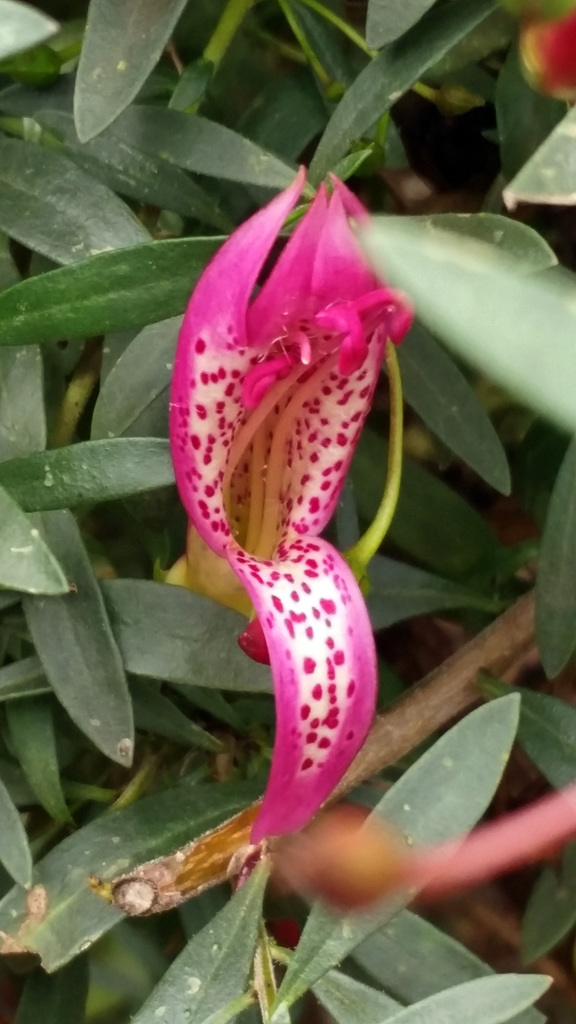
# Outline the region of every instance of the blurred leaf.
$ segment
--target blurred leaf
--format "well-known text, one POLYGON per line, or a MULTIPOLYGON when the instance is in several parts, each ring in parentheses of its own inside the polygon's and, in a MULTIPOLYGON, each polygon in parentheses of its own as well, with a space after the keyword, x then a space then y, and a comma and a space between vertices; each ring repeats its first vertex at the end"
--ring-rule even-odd
POLYGON ((158 241, 123 250, 102 254, 69 267, 61 268, 24 281, 0 294, 0 344, 10 344, 59 341, 62 337, 87 337, 133 327, 139 327, 183 313, 191 291, 207 262, 222 241, 218 237, 158 241))
POLYGON ((246 627, 246 619, 239 614, 185 588, 143 580, 106 580, 101 585, 112 625, 127 671, 136 675, 189 685, 235 690, 271 692, 270 669, 251 660, 239 649, 236 638, 246 627))
POLYGON ((559 872, 548 866, 543 869, 531 893, 525 912, 522 924, 522 959, 526 963, 536 960, 547 953, 560 942, 573 927, 576 922, 576 844, 572 843, 565 848, 562 855, 562 864, 559 872))
POLYGON ((68 583, 59 563, 33 524, 6 490, 0 485, 0 521, 2 525, 3 544, 0 548, 0 587, 10 588, 33 594, 63 594, 68 592, 68 583))
POLYGON ((120 4, 115 0, 91 0, 76 83, 74 106, 77 131, 81 142, 87 142, 114 121, 134 98, 159 59, 186 4, 186 0, 124 0, 120 4))
POLYGON ((422 75, 425 70, 434 63, 489 14, 493 6, 492 0, 461 0, 457 3, 436 6, 417 24, 398 41, 389 45, 368 64, 345 94, 328 123, 310 166, 310 181, 317 185, 348 151, 353 142, 369 133, 375 123, 422 75))
MULTIPOLYGON (((176 317, 147 327, 136 336, 112 368, 101 389, 94 409, 91 434, 93 438, 113 437, 128 433, 138 419, 160 395, 166 392, 170 384, 177 338, 182 318, 176 317)), ((166 417, 168 410, 168 399, 166 394, 166 417)))
POLYGON ((417 223, 395 223, 384 228, 375 226, 363 232, 363 245, 375 267, 393 286, 401 288, 411 296, 419 318, 429 329, 496 382, 516 394, 521 400, 561 425, 573 430, 576 426, 574 395, 576 388, 576 363, 573 352, 576 323, 575 287, 570 277, 557 275, 520 276, 518 264, 497 254, 492 246, 446 235, 433 238, 417 223), (553 344, 543 345, 545 338, 553 338, 553 344))
POLYGON ((504 975, 471 981, 431 996, 389 1018, 390 1024, 460 1024, 474 1007, 474 1024, 500 1024, 531 1004, 541 996, 551 984, 551 979, 541 975, 504 975))
MULTIPOLYGON (((421 224, 426 227, 428 236, 433 238, 442 237, 442 233, 448 233, 448 241, 457 236, 486 243, 494 247, 503 255, 514 259, 517 271, 525 273, 544 270, 557 265, 558 261, 553 250, 546 240, 531 227, 499 214, 487 213, 470 214, 466 213, 445 213, 410 218, 410 223, 421 224)), ((376 218, 373 222, 384 228, 396 224, 403 228, 407 218, 376 218)))
MULTIPOLYGON (((576 709, 564 701, 546 694, 535 693, 524 688, 517 688, 513 691, 521 695, 521 704, 518 734, 518 740, 528 755, 552 786, 560 789, 576 781, 576 709)), ((482 692, 491 697, 510 693, 512 687, 485 675, 481 683, 482 692)))
POLYGON ((174 480, 168 440, 153 438, 117 438, 117 439, 82 442, 62 448, 34 454, 0 464, 0 484, 29 511, 45 511, 128 497, 171 484, 174 480))
POLYGON ((47 682, 41 662, 36 655, 33 655, 13 662, 0 668, 0 701, 8 700, 51 692, 51 688, 47 682))
POLYGON ((192 217, 226 232, 231 229, 231 223, 219 209, 214 199, 185 173, 165 160, 143 153, 126 143, 121 134, 111 128, 85 144, 80 143, 76 134, 72 115, 64 111, 46 110, 37 114, 36 119, 41 126, 58 137, 64 144, 63 151, 73 162, 112 190, 135 200, 173 211, 185 217, 192 217))
POLYGON ((40 43, 54 35, 58 29, 58 24, 50 17, 26 3, 21 3, 14 0, 0 0, 0 59, 4 59, 40 43))
POLYGON ((337 1024, 365 1024, 369 1021, 385 1022, 403 1007, 388 995, 359 982, 340 971, 331 970, 313 986, 314 994, 337 1024))
POLYGON ((132 689, 132 696, 136 729, 165 737, 183 745, 215 752, 222 749, 222 744, 190 719, 165 696, 158 692, 157 686, 141 684, 132 689))
POLYGON ((395 0, 369 0, 368 6, 366 28, 366 37, 368 45, 373 48, 378 49, 404 35, 429 9, 433 4, 435 0, 410 0, 402 2, 395 0))
MULTIPOLYGON (((468 981, 492 975, 492 968, 451 937, 427 921, 408 911, 402 911, 387 925, 378 931, 354 950, 353 959, 374 979, 404 1003, 414 1003, 436 993, 468 981)), ((513 1018, 514 1024, 540 1024, 545 1018, 536 1010, 530 1009, 513 1018)))
POLYGON ((576 122, 576 109, 572 108, 543 142, 531 158, 519 171, 502 194, 507 206, 512 209, 520 202, 526 202, 559 205, 576 205, 576 188, 574 182, 575 150, 574 143, 574 134, 576 122))
POLYGON ((46 419, 44 406, 42 358, 39 350, 36 346, 26 347, 0 347, 0 462, 16 457, 43 450, 46 445, 46 419))
POLYGON ((60 153, 20 140, 0 138, 0 227, 19 242, 59 263, 74 263, 88 256, 147 241, 151 237, 128 208, 107 188, 88 175, 60 153))
MULTIPOLYGON (((503 172, 508 181, 518 174, 566 113, 566 103, 543 95, 529 84, 522 72, 516 46, 512 45, 497 80, 495 100, 497 120, 500 142, 500 154, 503 172)), ((508 224, 520 226, 517 222, 507 220, 508 224)), ((508 188, 506 195, 511 194, 508 188)))
POLYGON ((557 675, 567 663, 576 646, 576 437, 571 442, 563 461, 550 499, 541 543, 536 585, 536 639, 544 668, 549 678, 557 675))
POLYGON ((2 825, 0 832, 0 861, 9 873, 19 885, 25 887, 30 885, 32 876, 32 859, 25 830, 19 814, 3 781, 0 779, 0 818, 2 825))
POLYGON ((39 1015, 43 1024, 85 1024, 85 1008, 88 992, 89 979, 87 958, 80 956, 55 975, 50 976, 41 970, 37 970, 27 978, 23 989, 15 1019, 13 1024, 38 1024, 39 1015))
POLYGON ((452 608, 474 608, 487 611, 494 611, 494 602, 488 597, 409 565, 382 556, 376 555, 370 563, 368 573, 370 588, 366 598, 373 629, 381 629, 411 617, 452 608))
POLYGON ((398 356, 405 398, 433 433, 486 481, 502 493, 510 494, 510 476, 505 452, 498 436, 482 404, 461 372, 428 333, 416 324, 398 350, 398 356))
POLYGON ((77 726, 106 756, 127 767, 132 763, 134 736, 132 711, 125 673, 108 619, 100 590, 74 518, 68 511, 45 513, 39 518, 43 532, 61 560, 73 590, 64 596, 49 598, 24 598, 23 606, 29 630, 48 679, 57 697, 77 726))
POLYGON ((10 701, 6 708, 8 725, 15 753, 27 779, 39 802, 55 821, 68 823, 72 821, 62 790, 51 704, 49 699, 38 696, 24 700, 10 701))
MULTIPOLYGON (((418 759, 381 800, 374 813, 381 815, 407 836, 410 844, 435 843, 469 830, 484 813, 498 784, 513 742, 517 726, 519 705, 516 695, 498 705, 489 704, 473 712, 448 732, 418 759)), ((292 1005, 304 992, 376 930, 388 922, 407 902, 409 895, 396 894, 368 912, 336 918, 317 903, 313 908, 278 993, 277 1004, 292 1005)))
POLYGON ((117 129, 127 143, 142 151, 162 158, 190 171, 210 176, 278 190, 284 188, 292 182, 296 173, 295 169, 248 139, 222 125, 202 117, 175 110, 144 106, 133 106, 122 115, 117 124, 117 129))
MULTIPOLYGON (((484 519, 454 491, 409 459, 404 459, 399 503, 388 535, 394 544, 442 575, 468 581, 472 574, 480 571, 484 574, 497 564, 498 546, 494 535, 484 519)), ((359 513, 367 522, 371 521, 379 504, 384 484, 387 444, 370 429, 364 429, 356 450, 352 466, 352 477, 359 513), (381 466, 381 478, 377 471, 381 466)), ((0 465, 0 484, 2 478, 0 465)))
POLYGON ((141 1010, 133 1019, 132 1024, 157 1024, 159 1018, 174 1021, 190 1018, 196 1024, 222 1024, 236 1017, 236 1011, 229 1012, 228 1007, 243 996, 249 984, 249 978, 257 942, 263 895, 268 876, 268 870, 262 864, 208 925, 193 938, 172 964, 141 1010))
MULTIPOLYGON (((120 920, 122 915, 89 889, 88 880, 92 874, 107 881, 137 865, 175 850, 215 827, 245 807, 259 795, 259 788, 251 784, 198 784, 190 777, 173 787, 121 810, 110 810, 61 842, 34 869, 34 884, 45 888, 48 909, 42 919, 26 920, 26 894, 16 887, 0 902, 0 930, 30 950, 39 954, 46 970, 55 971, 93 943, 120 920)), ((0 833, 0 844, 5 836, 3 829, 0 833)))

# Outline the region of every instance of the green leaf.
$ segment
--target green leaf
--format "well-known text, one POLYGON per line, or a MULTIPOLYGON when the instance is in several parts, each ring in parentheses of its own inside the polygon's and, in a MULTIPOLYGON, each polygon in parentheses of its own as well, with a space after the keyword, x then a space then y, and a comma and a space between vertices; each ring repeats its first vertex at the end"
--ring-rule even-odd
POLYGON ((85 143, 111 124, 134 98, 158 61, 186 4, 186 0, 124 0, 119 4, 114 0, 91 0, 86 30, 77 76, 74 103, 76 125, 79 139, 85 143))
POLYGON ((172 484, 174 480, 168 440, 152 438, 119 438, 117 439, 82 442, 62 448, 34 454, 0 464, 0 485, 28 511, 46 511, 129 497, 172 484))
POLYGON ((150 240, 149 234, 132 213, 111 191, 81 170, 62 154, 21 140, 0 139, 0 226, 6 233, 34 251, 41 253, 58 263, 72 263, 97 254, 150 240))
POLYGON ((160 157, 190 171, 210 176, 279 190, 284 188, 294 180, 296 172, 293 167, 227 127, 202 117, 171 109, 142 106, 133 106, 122 115, 117 124, 117 130, 128 143, 146 152, 160 157))
MULTIPOLYGON (((404 1003, 414 1003, 436 993, 468 981, 492 975, 494 971, 465 947, 427 921, 408 911, 402 911, 387 925, 373 934, 354 951, 353 958, 376 981, 404 1003)), ((538 1011, 530 1009, 513 1018, 515 1024, 540 1024, 544 1019, 538 1011)))
POLYGON ((127 670, 132 674, 188 685, 247 691, 271 691, 270 669, 249 659, 239 648, 235 639, 246 627, 246 620, 243 616, 204 597, 190 592, 181 587, 141 580, 108 580, 101 583, 112 626, 127 670))
POLYGON ((531 1004, 543 994, 551 984, 551 979, 540 975, 521 975, 508 974, 468 982, 429 997, 389 1018, 389 1024, 460 1024, 470 1012, 470 1007, 474 1007, 474 1024, 500 1024, 531 1004))
MULTIPOLYGON (((518 697, 514 695, 501 701, 491 715, 486 714, 495 704, 489 704, 473 712, 436 742, 400 779, 378 804, 375 813, 396 825, 411 843, 421 844, 438 842, 471 829, 486 809, 498 784, 515 736, 519 707, 518 697)), ((406 903, 408 897, 398 894, 365 913, 345 916, 336 921, 333 915, 318 904, 314 906, 278 993, 277 1004, 292 1005, 303 993, 371 934, 390 920, 406 903)))
MULTIPOLYGON (((530 85, 523 74, 516 46, 512 45, 499 75, 496 87, 495 102, 500 143, 500 154, 503 172, 508 180, 518 174, 566 113, 566 103, 541 94, 530 85)), ((509 224, 520 226, 518 222, 508 220, 509 224)))
POLYGON ((26 348, 20 347, 12 347, 0 348, 0 462, 16 457, 43 450, 46 445, 46 419, 44 406, 42 358, 39 349, 35 346, 26 348))
POLYGON ((523 962, 528 963, 541 957, 558 944, 573 927, 576 922, 576 846, 573 842, 563 850, 561 870, 558 872, 551 867, 545 867, 538 878, 530 896, 523 919, 521 948, 523 962))
POLYGON ((338 105, 325 130, 310 166, 310 181, 317 185, 349 150, 353 142, 370 132, 375 122, 422 76, 423 72, 440 58, 489 14, 493 7, 492 0, 459 0, 459 2, 435 7, 402 38, 386 47, 360 74, 338 105))
POLYGON ((49 598, 24 598, 23 607, 33 641, 49 681, 56 695, 74 722, 106 756, 127 767, 132 761, 134 737, 131 702, 121 658, 107 617, 103 599, 74 518, 68 511, 44 513, 41 519, 42 529, 61 561, 74 591, 62 596, 49 598))
POLYGON ((369 1021, 385 1022, 401 1009, 401 1004, 383 992, 378 991, 360 982, 337 970, 331 970, 312 987, 314 994, 337 1024, 365 1024, 369 1021))
POLYGON ((88 962, 87 957, 79 957, 55 975, 50 976, 41 970, 37 970, 26 979, 13 1024, 38 1024, 39 1014, 43 1024, 85 1024, 85 1009, 89 985, 88 962))
POLYGON ((576 122, 576 109, 572 108, 543 142, 531 158, 519 171, 502 194, 508 208, 512 209, 520 202, 526 202, 559 205, 574 205, 576 201, 576 188, 574 182, 574 169, 576 160, 574 142, 574 134, 576 122))
POLYGON ((4 234, 0 232, 0 292, 19 282, 20 278, 10 251, 10 239, 4 234))
POLYGON ((45 41, 57 32, 58 24, 45 14, 25 3, 15 2, 15 0, 0 0, 0 60, 4 59, 45 41))
POLYGON ((32 859, 25 830, 19 814, 3 781, 0 779, 0 818, 2 825, 0 832, 0 861, 9 873, 20 886, 29 886, 32 878, 32 859))
POLYGON ((64 337, 86 337, 134 327, 138 328, 182 313, 192 290, 207 262, 222 241, 217 237, 158 241, 101 255, 26 280, 0 294, 0 345, 57 341, 64 337))
POLYGON ((433 4, 435 0, 408 0, 408 2, 395 2, 395 0, 369 0, 366 27, 366 39, 369 46, 378 49, 397 39, 409 30, 429 9, 433 4))
POLYGON ((487 611, 494 611, 494 603, 490 598, 414 567, 382 556, 377 555, 371 560, 368 572, 370 588, 366 599, 373 628, 377 630, 414 616, 447 609, 460 608, 474 608, 487 611))
POLYGON ((220 912, 192 939, 172 964, 141 1010, 133 1019, 132 1024, 157 1024, 158 1020, 173 1021, 191 1019, 196 1024, 222 1024, 236 1016, 235 1012, 229 1013, 228 1006, 243 996, 247 988, 258 936, 263 895, 268 875, 265 866, 260 866, 220 912))
POLYGON ((524 276, 517 261, 508 260, 496 253, 494 247, 454 237, 430 237, 425 229, 414 223, 396 224, 385 228, 374 227, 364 231, 362 238, 365 249, 377 271, 394 286, 410 294, 420 320, 460 355, 542 414, 569 429, 576 429, 574 337, 576 326, 576 305, 574 301, 574 285, 568 275, 524 276), (544 345, 545 338, 553 338, 554 344, 544 345))
MULTIPOLYGON (((443 232, 448 233, 448 238, 455 235, 489 244, 502 254, 515 260, 518 271, 529 273, 547 269, 556 265, 558 261, 554 251, 542 236, 529 226, 499 214, 485 213, 472 214, 448 213, 409 218, 410 222, 424 224, 430 237, 442 237, 443 232)), ((396 224, 402 227, 406 222, 406 218, 375 218, 374 223, 379 224, 384 228, 396 224)))
POLYGON ((58 760, 54 725, 50 700, 40 696, 28 699, 9 702, 6 708, 7 719, 14 750, 29 783, 39 802, 56 822, 72 822, 62 789, 58 760))
POLYGON ((165 696, 160 693, 155 685, 140 684, 132 689, 132 696, 136 729, 165 737, 183 745, 216 752, 222 750, 222 744, 190 719, 182 712, 165 696))
POLYGON ((0 517, 3 533, 3 543, 0 549, 0 587, 13 589, 33 594, 45 594, 54 595, 63 594, 68 591, 68 583, 59 563, 37 529, 6 490, 0 485, 0 517))
MULTIPOLYGON (((89 889, 88 880, 91 874, 107 881, 150 859, 170 853, 214 828, 245 807, 259 795, 258 787, 248 783, 201 785, 190 776, 173 787, 121 810, 110 810, 61 842, 35 867, 33 882, 45 889, 47 909, 43 917, 28 921, 25 930, 21 930, 27 915, 26 894, 19 888, 12 889, 0 904, 0 931, 39 955, 46 970, 55 971, 93 943, 119 921, 122 915, 89 889)), ((0 845, 6 837, 4 828, 0 833, 0 845)))
POLYGON ((312 74, 308 68, 299 67, 290 72, 274 77, 265 84, 241 119, 238 126, 240 133, 265 149, 295 162, 311 142, 322 132, 327 120, 326 108, 312 74))
POLYGON ((168 404, 167 391, 170 384, 177 338, 182 319, 178 317, 147 327, 135 337, 111 369, 101 389, 94 409, 91 434, 93 438, 119 436, 130 433, 139 419, 160 396, 164 395, 166 429, 168 424, 168 404))
MULTIPOLYGON (((518 740, 526 752, 549 782, 555 787, 560 789, 573 783, 576 778, 576 710, 564 701, 546 694, 534 693, 523 688, 514 690, 522 697, 518 735, 518 740)), ((481 685, 482 691, 489 697, 499 696, 510 693, 511 687, 485 675, 481 685)))
POLYGON ((34 120, 64 143, 63 152, 77 165, 112 190, 130 198, 178 213, 184 217, 191 217, 224 231, 230 230, 231 224, 212 197, 181 170, 163 159, 142 153, 138 148, 129 145, 113 127, 86 143, 80 143, 76 133, 72 114, 59 110, 47 110, 38 112, 34 120))
MULTIPOLYGON (((454 491, 411 460, 404 458, 399 502, 390 530, 390 537, 394 544, 442 575, 468 581, 473 573, 490 571, 497 561, 498 547, 495 537, 485 520, 454 491)), ((352 463, 352 479, 359 512, 367 522, 371 522, 380 501, 384 482, 387 453, 387 445, 371 430, 364 429, 352 463), (381 465, 381 479, 375 470, 381 465)), ((2 479, 0 465, 0 484, 2 479)))
POLYGON ((536 585, 536 636, 543 666, 549 678, 557 675, 567 663, 576 646, 576 437, 571 442, 563 461, 550 499, 541 543, 536 585))
POLYGON ((434 434, 485 480, 502 493, 510 493, 510 476, 506 455, 500 440, 483 406, 465 377, 429 334, 416 324, 398 350, 398 356, 405 398, 434 434))
POLYGON ((47 680, 41 663, 36 654, 11 663, 0 668, 0 701, 5 701, 52 692, 47 680))

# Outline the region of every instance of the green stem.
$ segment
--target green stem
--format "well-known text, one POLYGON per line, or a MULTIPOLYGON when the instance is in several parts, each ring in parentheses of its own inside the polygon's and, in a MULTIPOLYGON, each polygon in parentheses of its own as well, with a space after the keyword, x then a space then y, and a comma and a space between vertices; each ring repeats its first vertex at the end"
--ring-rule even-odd
POLYGON ((214 31, 203 52, 203 58, 213 64, 214 68, 218 67, 243 20, 248 12, 257 0, 228 0, 214 31))
POLYGON ((332 79, 321 63, 310 44, 297 19, 288 0, 278 0, 279 5, 290 27, 309 63, 311 68, 325 87, 332 85, 332 79))
POLYGON ((377 552, 391 524, 396 508, 400 490, 403 452, 403 404, 401 376, 394 345, 388 340, 385 355, 389 380, 390 396, 390 434, 386 483, 382 499, 374 519, 364 534, 348 551, 345 556, 356 576, 360 580, 364 579, 366 567, 377 552))
POLYGON ((344 34, 359 48, 370 57, 375 56, 376 51, 371 50, 362 36, 350 25, 345 20, 316 0, 299 0, 299 2, 310 8, 332 24, 344 34))
POLYGON ((54 424, 50 432, 49 443, 52 448, 65 446, 72 441, 78 423, 99 380, 102 357, 102 338, 94 338, 87 341, 73 374, 64 396, 54 424))

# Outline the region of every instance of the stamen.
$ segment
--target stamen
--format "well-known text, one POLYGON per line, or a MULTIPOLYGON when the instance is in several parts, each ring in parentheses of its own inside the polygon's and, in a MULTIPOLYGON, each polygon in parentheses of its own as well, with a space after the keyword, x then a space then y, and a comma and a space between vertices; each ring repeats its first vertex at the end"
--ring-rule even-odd
POLYGON ((263 362, 252 367, 247 374, 243 383, 242 394, 242 401, 245 408, 250 409, 256 408, 269 390, 276 381, 281 380, 289 373, 292 363, 288 355, 284 354, 274 359, 268 359, 263 362))

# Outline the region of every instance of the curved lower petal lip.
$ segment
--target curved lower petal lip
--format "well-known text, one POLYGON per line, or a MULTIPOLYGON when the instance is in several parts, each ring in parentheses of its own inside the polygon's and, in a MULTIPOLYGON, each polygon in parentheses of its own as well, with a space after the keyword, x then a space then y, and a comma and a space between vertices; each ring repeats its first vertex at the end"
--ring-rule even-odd
POLYGON ((252 832, 252 841, 300 829, 310 820, 338 782, 362 745, 373 719, 377 684, 377 670, 374 640, 364 600, 352 572, 341 556, 324 539, 297 539, 282 546, 277 560, 262 561, 237 548, 229 553, 230 562, 252 598, 267 642, 275 685, 277 721, 273 761, 263 805, 252 832))

